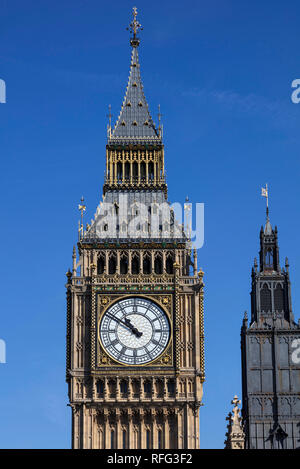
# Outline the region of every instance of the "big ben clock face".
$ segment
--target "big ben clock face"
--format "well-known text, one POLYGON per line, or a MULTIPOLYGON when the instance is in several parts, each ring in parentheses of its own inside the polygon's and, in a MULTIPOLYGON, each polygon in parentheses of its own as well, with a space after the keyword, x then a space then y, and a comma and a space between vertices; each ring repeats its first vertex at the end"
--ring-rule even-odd
POLYGON ((110 356, 121 363, 129 365, 141 365, 149 363, 158 357, 165 349, 169 341, 170 335, 170 327, 168 319, 164 311, 152 301, 142 298, 133 297, 119 301, 111 306, 104 314, 99 325, 99 336, 103 347, 110 356))

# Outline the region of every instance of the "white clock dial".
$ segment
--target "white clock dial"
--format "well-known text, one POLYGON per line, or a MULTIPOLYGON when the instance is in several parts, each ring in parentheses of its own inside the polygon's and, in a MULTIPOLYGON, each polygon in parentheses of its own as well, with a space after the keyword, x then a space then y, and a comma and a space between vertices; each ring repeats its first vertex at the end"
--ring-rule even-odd
POLYGON ((170 327, 168 319, 164 311, 152 301, 144 298, 132 297, 120 301, 111 306, 104 314, 99 325, 99 336, 103 347, 111 357, 124 364, 133 365, 142 365, 152 361, 162 353, 168 344, 170 335, 170 327))

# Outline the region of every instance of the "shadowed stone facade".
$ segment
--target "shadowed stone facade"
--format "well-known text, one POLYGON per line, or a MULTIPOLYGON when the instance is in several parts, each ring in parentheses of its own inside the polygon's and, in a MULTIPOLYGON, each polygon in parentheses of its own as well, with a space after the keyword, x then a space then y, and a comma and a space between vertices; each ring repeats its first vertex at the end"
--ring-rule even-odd
POLYGON ((300 449, 300 326, 294 322, 291 300, 291 291, 288 260, 286 259, 285 268, 280 268, 277 228, 272 229, 267 212, 267 221, 265 227, 260 230, 260 255, 259 266, 255 260, 252 273, 251 308, 251 317, 249 325, 246 313, 241 332, 242 368, 243 406, 242 412, 245 434, 245 447, 251 449, 300 449))

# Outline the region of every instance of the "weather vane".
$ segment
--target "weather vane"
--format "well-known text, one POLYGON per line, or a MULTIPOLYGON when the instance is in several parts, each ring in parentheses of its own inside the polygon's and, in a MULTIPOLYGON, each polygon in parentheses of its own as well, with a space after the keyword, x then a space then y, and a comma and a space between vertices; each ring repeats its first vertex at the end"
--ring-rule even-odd
POLYGON ((268 220, 269 218, 269 193, 268 184, 266 184, 266 187, 261 188, 261 196, 266 198, 266 214, 268 220))
POLYGON ((132 21, 127 29, 128 30, 133 34, 133 36, 130 41, 131 45, 134 46, 138 46, 140 41, 139 40, 137 37, 137 34, 139 30, 143 30, 142 26, 141 25, 137 20, 137 8, 135 7, 133 7, 133 21, 132 21))

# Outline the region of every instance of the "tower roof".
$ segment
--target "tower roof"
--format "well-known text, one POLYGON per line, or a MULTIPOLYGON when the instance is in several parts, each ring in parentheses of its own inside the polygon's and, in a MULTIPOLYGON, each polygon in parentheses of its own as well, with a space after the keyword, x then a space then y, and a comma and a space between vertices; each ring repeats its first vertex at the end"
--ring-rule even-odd
POLYGON ((113 129, 109 128, 108 137, 108 143, 146 143, 157 144, 162 143, 160 129, 156 129, 155 125, 150 114, 148 104, 144 94, 142 81, 140 71, 140 67, 138 51, 139 41, 136 33, 141 26, 136 19, 137 12, 135 8, 133 12, 134 19, 130 26, 133 36, 130 41, 132 48, 130 70, 128 83, 125 95, 119 116, 113 129))
POLYGON ((271 222, 270 224, 269 216, 267 216, 267 218, 264 230, 264 235, 272 235, 273 230, 272 229, 271 222))

